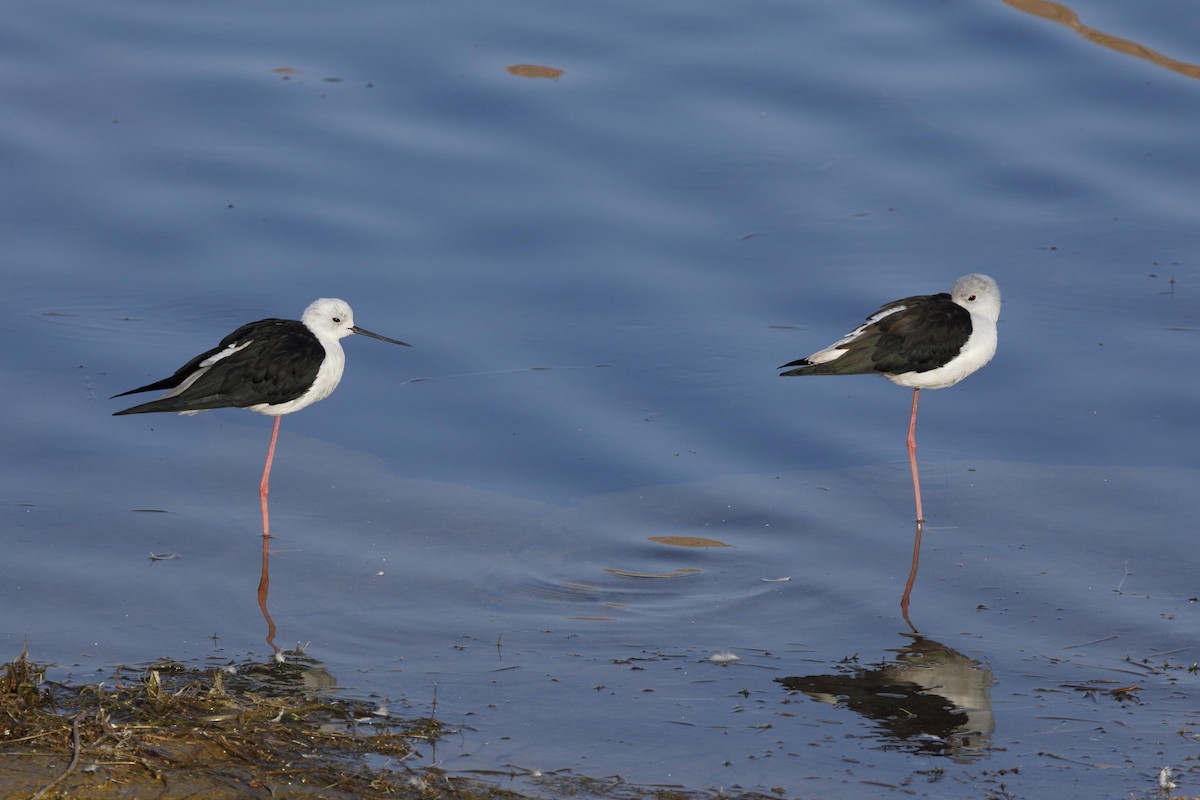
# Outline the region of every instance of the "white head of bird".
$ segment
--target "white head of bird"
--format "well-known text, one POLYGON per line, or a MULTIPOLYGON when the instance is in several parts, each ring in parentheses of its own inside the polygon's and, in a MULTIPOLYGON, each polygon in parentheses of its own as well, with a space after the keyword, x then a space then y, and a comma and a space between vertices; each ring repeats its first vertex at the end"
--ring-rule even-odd
POLYGON ((294 401, 275 407, 263 405, 251 409, 265 413, 290 413, 325 398, 336 388, 343 374, 345 357, 339 340, 353 334, 357 334, 387 342, 408 346, 405 342, 389 338, 354 326, 353 310, 346 301, 336 298, 319 298, 310 304, 301 315, 301 322, 317 339, 325 350, 325 356, 313 384, 304 395, 294 401))
POLYGON ((301 321, 312 333, 322 340, 329 339, 338 340, 355 333, 353 311, 346 301, 336 298, 319 298, 310 304, 302 314, 301 321))
POLYGON ((956 281, 951 292, 952 301, 967 309, 973 314, 994 322, 998 321, 1001 304, 1001 295, 996 281, 989 276, 977 273, 964 276, 956 281))

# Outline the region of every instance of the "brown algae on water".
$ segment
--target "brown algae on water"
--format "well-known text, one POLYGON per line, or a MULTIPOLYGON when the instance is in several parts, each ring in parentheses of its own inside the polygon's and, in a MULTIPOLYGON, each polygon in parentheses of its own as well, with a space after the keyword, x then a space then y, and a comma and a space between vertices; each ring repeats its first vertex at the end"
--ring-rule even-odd
POLYGON ((630 785, 619 778, 593 779, 564 772, 544 775, 521 769, 455 774, 433 767, 404 764, 405 759, 435 757, 438 740, 451 733, 457 741, 462 730, 448 728, 433 716, 403 720, 378 703, 327 697, 319 668, 302 654, 288 654, 288 662, 203 669, 167 661, 139 669, 121 668, 102 683, 74 685, 46 680, 48 665, 31 662, 24 650, 16 660, 0 666, 0 798, 123 798, 153 796, 162 800, 284 797, 294 800, 377 798, 420 800, 522 800, 530 796, 495 784, 521 778, 543 790, 582 799, 620 796, 624 800, 701 800, 717 796, 731 800, 767 800, 768 794, 690 791, 674 787, 630 785))
POLYGON ((444 729, 434 718, 403 721, 374 715, 377 704, 328 697, 304 689, 304 664, 248 665, 238 669, 199 669, 168 661, 138 671, 118 670, 112 681, 74 686, 45 681, 47 667, 30 661, 25 652, 0 670, 0 797, 126 797, 152 790, 158 798, 271 796, 282 790, 289 797, 442 797, 438 773, 412 770, 401 763, 420 745, 433 747, 444 729), (368 756, 385 756, 393 768, 369 768, 368 756))

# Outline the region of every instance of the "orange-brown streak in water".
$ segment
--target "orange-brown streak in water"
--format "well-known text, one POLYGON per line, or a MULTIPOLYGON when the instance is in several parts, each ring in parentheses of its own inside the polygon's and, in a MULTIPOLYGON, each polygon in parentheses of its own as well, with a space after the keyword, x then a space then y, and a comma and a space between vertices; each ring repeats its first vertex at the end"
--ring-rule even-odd
POLYGON ((703 537, 687 536, 650 536, 647 541, 674 546, 695 548, 712 547, 731 547, 731 545, 715 540, 703 537))
POLYGON ((280 650, 274 643, 276 628, 267 608, 267 600, 269 588, 269 547, 270 539, 264 535, 262 542, 262 555, 260 579, 257 596, 260 609, 267 623, 268 629, 266 641, 276 655, 280 650))
POLYGON ((506 71, 516 76, 530 78, 544 78, 555 79, 563 76, 563 70, 556 68, 539 65, 525 64, 517 64, 506 67, 506 71))
POLYGON ((1135 42, 1108 34, 1082 24, 1075 12, 1066 6, 1050 0, 1003 0, 1006 4, 1026 13, 1064 25, 1074 30, 1088 40, 1121 53, 1145 59, 1160 66, 1191 78, 1200 78, 1200 66, 1170 58, 1135 42))
POLYGON ((915 582, 918 570, 923 525, 923 521, 917 521, 915 534, 911 569, 902 598, 900 603, 903 617, 914 634, 919 633, 909 617, 908 611, 911 593, 915 582))

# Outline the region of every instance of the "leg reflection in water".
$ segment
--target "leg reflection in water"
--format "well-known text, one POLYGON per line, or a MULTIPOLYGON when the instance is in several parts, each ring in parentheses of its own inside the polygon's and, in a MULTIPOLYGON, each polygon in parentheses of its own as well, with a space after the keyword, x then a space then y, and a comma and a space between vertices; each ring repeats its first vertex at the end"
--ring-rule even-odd
POLYGON ((918 570, 923 524, 923 520, 917 519, 916 526, 911 569, 900 604, 902 611, 903 618, 915 635, 917 630, 910 619, 908 611, 911 592, 915 583, 918 570))

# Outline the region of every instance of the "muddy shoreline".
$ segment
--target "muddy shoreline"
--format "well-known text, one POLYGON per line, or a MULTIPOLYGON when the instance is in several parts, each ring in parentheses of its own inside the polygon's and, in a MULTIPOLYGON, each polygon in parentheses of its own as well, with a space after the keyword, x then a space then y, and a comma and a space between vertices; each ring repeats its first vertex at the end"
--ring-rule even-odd
POLYGON ((432 767, 405 764, 435 749, 440 738, 465 732, 437 721, 436 712, 425 718, 398 718, 382 703, 329 696, 320 666, 300 654, 268 665, 252 663, 205 669, 167 661, 139 668, 120 668, 104 683, 78 685, 48 681, 48 665, 36 663, 25 652, 0 669, 0 800, 11 798, 286 798, 451 798, 610 797, 667 800, 714 797, 757 800, 771 795, 637 786, 613 777, 600 779, 566 775, 542 776, 525 774, 457 775, 432 767), (546 791, 502 787, 517 778, 546 791))

